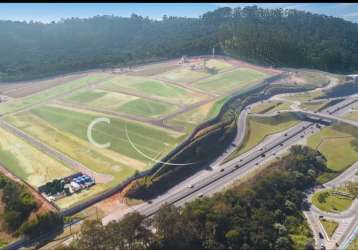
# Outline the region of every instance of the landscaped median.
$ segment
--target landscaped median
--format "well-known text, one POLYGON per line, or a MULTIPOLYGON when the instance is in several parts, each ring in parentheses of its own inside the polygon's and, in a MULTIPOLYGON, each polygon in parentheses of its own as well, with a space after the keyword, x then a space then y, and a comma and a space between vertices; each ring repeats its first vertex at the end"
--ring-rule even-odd
POLYGON ((339 224, 337 222, 330 220, 328 220, 323 218, 321 219, 320 220, 320 221, 326 232, 329 237, 331 238, 336 230, 339 224))
POLYGON ((321 210, 327 212, 334 212, 332 213, 342 212, 346 210, 351 206, 354 199, 354 197, 352 194, 330 189, 331 190, 326 190, 315 193, 312 198, 312 204, 321 210))

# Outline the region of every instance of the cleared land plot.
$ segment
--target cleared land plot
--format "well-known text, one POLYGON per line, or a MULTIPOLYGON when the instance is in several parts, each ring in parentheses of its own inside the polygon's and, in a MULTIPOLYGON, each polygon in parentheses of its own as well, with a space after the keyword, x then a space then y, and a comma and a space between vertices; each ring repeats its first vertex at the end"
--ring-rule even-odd
POLYGON ((0 103, 0 114, 5 114, 11 112, 17 111, 31 106, 37 104, 41 103, 50 99, 66 93, 69 93, 79 88, 106 78, 110 75, 103 73, 99 73, 97 74, 89 75, 79 79, 71 81, 66 83, 37 93, 32 95, 30 95, 20 99, 14 99, 9 101, 5 103, 0 103))
POLYGON ((195 83, 195 87, 199 88, 199 89, 215 93, 224 93, 233 90, 243 89, 252 85, 257 81, 262 80, 269 75, 252 69, 244 68, 240 68, 238 69, 224 73, 215 75, 207 79, 195 83))
POLYGON ((334 221, 324 219, 320 219, 320 221, 329 237, 332 237, 334 233, 338 226, 338 223, 334 221))
POLYGON ((0 129, 0 150, 0 163, 6 167, 10 171, 30 184, 37 187, 49 181, 59 177, 65 177, 76 172, 56 160, 49 157, 35 148, 8 132, 1 128, 0 129))
POLYGON ((85 76, 85 74, 79 74, 75 75, 71 75, 44 80, 35 81, 31 81, 18 83, 0 83, 0 93, 1 93, 8 96, 16 98, 22 97, 36 93, 40 91, 66 83, 81 78, 85 76))
POLYGON ((282 114, 272 117, 249 117, 248 121, 247 132, 244 140, 242 144, 232 153, 224 161, 228 161, 235 158, 240 155, 248 151, 253 148, 264 140, 267 136, 284 131, 291 127, 295 126, 299 121, 291 114, 282 114))
POLYGON ((67 98, 67 100, 81 104, 84 104, 90 107, 96 108, 100 108, 105 109, 127 113, 132 115, 136 115, 146 117, 154 118, 171 113, 177 109, 174 105, 151 100, 139 97, 127 95, 119 93, 107 91, 99 90, 89 90, 85 91, 82 91, 67 98))
POLYGON ((131 76, 121 75, 122 76, 117 76, 107 81, 105 81, 98 87, 101 89, 117 92, 127 91, 141 94, 150 97, 154 97, 160 100, 181 104, 191 104, 204 99, 206 96, 202 94, 192 92, 186 89, 168 84, 160 81, 149 79, 131 76))
POLYGON ((146 65, 139 68, 132 72, 128 73, 128 75, 139 76, 150 76, 163 73, 168 71, 173 70, 179 67, 181 67, 176 63, 171 61, 171 62, 158 63, 154 64, 146 65))
POLYGON ((327 167, 334 171, 341 172, 352 165, 352 164, 358 160, 358 148, 354 146, 354 142, 357 138, 354 132, 357 128, 347 125, 340 124, 330 127, 326 127, 317 133, 309 137, 307 141, 308 146, 318 150, 327 158, 327 167))
POLYGON ((341 195, 335 194, 334 194, 332 190, 325 190, 323 191, 317 192, 313 195, 312 200, 313 205, 314 205, 321 210, 327 212, 341 212, 347 210, 351 205, 353 201, 352 199, 341 195))
POLYGON ((203 71, 198 71, 189 69, 182 66, 182 67, 165 73, 157 75, 155 76, 161 79, 166 80, 172 81, 180 83, 190 83, 209 76, 211 75, 207 72, 203 71))

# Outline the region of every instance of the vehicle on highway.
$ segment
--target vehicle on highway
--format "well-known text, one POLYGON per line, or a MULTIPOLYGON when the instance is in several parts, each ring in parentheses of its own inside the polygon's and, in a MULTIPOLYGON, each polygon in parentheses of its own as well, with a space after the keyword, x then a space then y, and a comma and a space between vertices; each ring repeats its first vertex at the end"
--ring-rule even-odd
POLYGON ((237 169, 241 166, 238 165, 236 165, 235 168, 237 169))
POLYGON ((324 244, 322 243, 320 247, 320 250, 325 250, 326 248, 324 244))
POLYGON ((203 197, 203 193, 199 193, 198 196, 199 198, 203 197))
POLYGON ((287 133, 285 133, 284 136, 287 136, 287 133))
POLYGON ((319 233, 319 237, 320 239, 324 239, 323 235, 320 231, 319 233))
POLYGON ((319 219, 323 219, 325 217, 323 215, 319 215, 319 219))
POLYGON ((195 186, 192 184, 188 185, 187 184, 187 188, 193 188, 195 186))
POLYGON ((221 167, 220 172, 222 172, 226 169, 222 168, 221 167))

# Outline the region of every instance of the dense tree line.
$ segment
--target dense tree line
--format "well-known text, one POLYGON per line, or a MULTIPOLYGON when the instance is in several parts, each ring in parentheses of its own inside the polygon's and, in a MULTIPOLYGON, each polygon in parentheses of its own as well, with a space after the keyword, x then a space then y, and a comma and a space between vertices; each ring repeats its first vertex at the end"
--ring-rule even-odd
POLYGON ((73 243, 71 249, 154 249, 158 250, 163 249, 216 249, 277 249, 288 250, 297 247, 312 249, 310 242, 310 231, 304 223, 304 218, 301 212, 305 195, 304 190, 315 185, 317 176, 326 170, 326 159, 318 152, 307 147, 293 146, 290 150, 290 154, 267 168, 254 178, 223 193, 218 193, 214 197, 197 200, 188 204, 182 209, 171 206, 165 206, 151 219, 147 219, 137 213, 127 214, 120 222, 112 222, 105 226, 99 221, 89 221, 84 223, 78 240, 73 243), (291 235, 297 235, 307 240, 300 245, 294 244, 291 235))
POLYGON ((14 232, 18 230, 28 219, 31 213, 37 209, 37 203, 31 193, 27 190, 25 186, 19 184, 12 181, 3 175, 0 175, 0 189, 2 192, 2 202, 6 205, 2 216, 6 224, 6 226, 9 232, 14 232))
POLYGON ((130 18, 109 16, 97 16, 85 19, 73 18, 51 23, 0 21, 0 81, 6 81, 37 78, 62 73, 101 67, 125 66, 176 57, 186 54, 191 55, 211 53, 213 46, 218 52, 223 51, 229 55, 251 61, 276 66, 307 67, 336 72, 349 72, 358 70, 358 25, 342 19, 295 10, 265 9, 254 7, 240 8, 220 8, 196 18, 170 17, 164 16, 162 20, 153 20, 133 14, 130 18))

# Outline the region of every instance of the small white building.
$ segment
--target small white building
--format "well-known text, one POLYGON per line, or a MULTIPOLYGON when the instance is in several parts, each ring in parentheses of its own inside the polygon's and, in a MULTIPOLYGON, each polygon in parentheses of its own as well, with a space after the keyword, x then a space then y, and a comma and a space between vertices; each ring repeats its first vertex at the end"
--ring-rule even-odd
POLYGON ((73 181, 70 183, 70 184, 73 191, 76 192, 81 190, 81 186, 77 183, 73 181))

